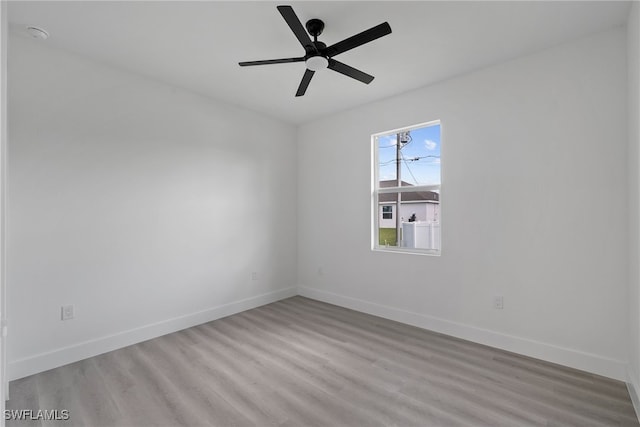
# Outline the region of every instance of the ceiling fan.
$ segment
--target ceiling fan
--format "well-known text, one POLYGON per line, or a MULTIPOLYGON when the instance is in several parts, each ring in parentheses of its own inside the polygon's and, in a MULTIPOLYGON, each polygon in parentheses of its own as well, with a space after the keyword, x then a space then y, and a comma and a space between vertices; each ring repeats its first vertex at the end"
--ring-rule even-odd
POLYGON ((305 62, 307 68, 296 93, 296 97, 304 95, 315 72, 327 68, 367 84, 373 80, 374 76, 370 75, 334 59, 333 57, 391 33, 391 26, 386 22, 380 24, 328 47, 317 39, 324 29, 324 22, 319 19, 312 19, 306 22, 306 31, 291 6, 280 5, 276 7, 293 32, 305 51, 305 55, 300 57, 254 61, 240 62, 239 66, 248 66, 274 64, 298 62, 305 62), (312 42, 309 34, 314 37, 312 42))

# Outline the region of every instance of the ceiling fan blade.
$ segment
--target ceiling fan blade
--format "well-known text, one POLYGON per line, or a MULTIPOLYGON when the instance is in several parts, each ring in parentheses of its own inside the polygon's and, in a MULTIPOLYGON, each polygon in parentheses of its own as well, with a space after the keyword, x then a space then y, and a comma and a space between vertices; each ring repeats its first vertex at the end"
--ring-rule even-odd
POLYGON ((307 69, 306 69, 301 82, 296 93, 296 97, 304 95, 315 72, 311 70, 307 69))
POLYGON ((287 58, 267 60, 250 61, 240 62, 239 63, 240 66, 247 66, 262 65, 275 64, 286 63, 301 62, 305 61, 305 57, 297 57, 293 58, 287 58))
POLYGON ((296 37, 299 41, 305 50, 306 51, 309 46, 312 50, 317 51, 310 38, 306 30, 302 24, 291 6, 283 5, 276 7, 293 32, 296 37))
POLYGON ((330 46, 326 50, 326 55, 332 57, 367 43, 391 33, 392 31, 387 21, 378 25, 330 46))
POLYGON ((336 60, 329 58, 328 68, 342 74, 360 81, 368 85, 375 77, 361 71, 336 60))

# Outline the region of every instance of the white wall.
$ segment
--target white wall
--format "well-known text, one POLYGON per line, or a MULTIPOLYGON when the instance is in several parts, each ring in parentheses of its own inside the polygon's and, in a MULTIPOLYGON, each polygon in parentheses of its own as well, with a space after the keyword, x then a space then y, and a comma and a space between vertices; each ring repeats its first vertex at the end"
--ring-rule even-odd
POLYGON ((640 235, 639 223, 640 219, 639 201, 640 191, 640 177, 639 173, 640 163, 640 107, 640 8, 638 2, 634 2, 628 20, 627 30, 628 50, 628 128, 629 150, 628 160, 629 178, 629 296, 629 376, 628 380, 632 386, 631 393, 637 412, 640 407, 638 396, 640 389, 640 255, 639 249, 640 235))
POLYGON ((308 123, 299 129, 299 270, 301 294, 620 379, 626 379, 627 289, 626 34, 622 28, 573 42, 379 102, 308 123), (442 257, 371 252, 370 135, 431 120, 442 120, 442 257), (341 206, 340 215, 326 216, 326 202, 341 206), (504 310, 492 309, 493 295, 504 295, 504 310), (593 203, 605 198, 607 210, 592 210, 593 203))
POLYGON ((8 280, 10 337, 8 354, 10 377, 15 378, 295 294, 297 205, 295 129, 291 126, 138 76, 116 70, 12 35, 9 46, 8 280), (76 319, 60 321, 60 307, 75 304, 76 319), (251 271, 259 273, 255 281, 251 279, 251 271))

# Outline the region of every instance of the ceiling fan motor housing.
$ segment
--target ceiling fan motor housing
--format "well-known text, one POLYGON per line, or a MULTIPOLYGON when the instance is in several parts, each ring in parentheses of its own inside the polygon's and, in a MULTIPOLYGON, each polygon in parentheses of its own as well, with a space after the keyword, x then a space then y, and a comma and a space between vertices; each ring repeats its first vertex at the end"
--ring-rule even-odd
POLYGON ((305 58, 305 62, 307 69, 314 71, 318 71, 327 68, 329 62, 328 57, 324 52, 326 48, 326 44, 323 43, 323 42, 317 41, 312 42, 315 47, 309 46, 305 48, 306 52, 305 58))

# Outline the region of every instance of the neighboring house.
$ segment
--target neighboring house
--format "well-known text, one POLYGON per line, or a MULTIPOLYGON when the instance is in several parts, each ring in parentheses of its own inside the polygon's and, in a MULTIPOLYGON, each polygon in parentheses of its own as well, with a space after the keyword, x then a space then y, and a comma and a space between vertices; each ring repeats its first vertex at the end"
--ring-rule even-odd
MULTIPOLYGON (((408 221, 412 214, 416 214, 416 221, 427 222, 439 222, 440 214, 439 194, 431 191, 418 191, 414 192, 404 192, 402 195, 399 215, 402 221, 408 221)), ((396 228, 397 199, 396 194, 380 194, 378 202, 379 204, 379 224, 380 228, 396 228)), ((380 181, 380 188, 394 187, 398 185, 395 180, 389 180, 385 181, 380 181)), ((411 186, 413 185, 402 180, 402 186, 411 186)))

